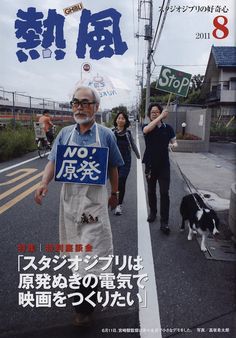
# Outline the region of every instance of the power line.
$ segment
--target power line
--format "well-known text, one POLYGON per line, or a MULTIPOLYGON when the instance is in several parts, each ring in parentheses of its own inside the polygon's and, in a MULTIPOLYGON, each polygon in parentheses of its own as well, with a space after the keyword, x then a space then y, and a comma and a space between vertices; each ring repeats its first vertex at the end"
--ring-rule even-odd
POLYGON ((160 12, 158 21, 155 32, 153 40, 152 48, 152 50, 155 43, 155 41, 159 27, 161 19, 163 12, 163 10, 162 10, 165 4, 165 1, 167 0, 163 0, 163 2, 161 8, 161 12, 160 12))
MULTIPOLYGON (((197 66, 201 67, 205 66, 204 67, 208 65, 204 64, 206 65, 196 65, 198 64, 192 65, 178 64, 165 64, 165 66, 197 66)), ((163 66, 159 64, 157 66, 157 64, 154 66, 159 67, 163 66)))
MULTIPOLYGON (((155 45, 155 47, 153 49, 153 55, 154 57, 157 47, 157 46, 159 42, 162 32, 166 18, 168 10, 167 12, 167 9, 164 13, 164 15, 160 29, 155 45)), ((166 5, 166 8, 168 8, 170 4, 170 1, 172 0, 166 0, 168 1, 166 5)))
MULTIPOLYGON (((194 65, 177 64, 165 64, 166 67, 207 67, 206 63, 205 65, 200 65, 194 64, 196 65, 192 64, 194 65)), ((164 65, 156 64, 155 64, 151 74, 151 76, 153 76, 156 74, 153 74, 156 67, 161 67, 164 65)), ((208 68, 210 68, 209 66, 208 68)))
MULTIPOLYGON (((160 29, 157 39, 156 38, 157 34, 157 32, 159 28, 160 20, 163 12, 163 8, 165 4, 165 0, 163 0, 163 1, 160 14, 159 17, 158 23, 156 29, 155 35, 152 46, 152 59, 154 62, 154 57, 157 47, 158 44, 161 36, 164 25, 166 18, 168 10, 167 12, 165 9, 164 14, 164 15, 160 29), (155 38, 156 40, 155 42, 155 38), (154 46, 155 44, 155 48, 154 46)), ((167 5, 166 3, 166 8, 169 7, 170 1, 171 0, 168 0, 167 5)), ((154 70, 156 66, 154 63, 154 67, 151 73, 152 76, 154 70)))

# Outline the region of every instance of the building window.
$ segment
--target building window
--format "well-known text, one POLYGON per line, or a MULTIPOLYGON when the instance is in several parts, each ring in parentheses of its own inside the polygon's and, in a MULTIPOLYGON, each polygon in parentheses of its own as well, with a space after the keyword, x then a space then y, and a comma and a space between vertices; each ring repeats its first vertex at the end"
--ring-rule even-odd
POLYGON ((217 90, 217 85, 213 85, 212 88, 212 93, 216 94, 217 90))
POLYGON ((232 90, 236 90, 236 78, 231 78, 230 81, 230 89, 232 90))
POLYGON ((229 90, 229 81, 224 81, 223 84, 223 90, 229 90))

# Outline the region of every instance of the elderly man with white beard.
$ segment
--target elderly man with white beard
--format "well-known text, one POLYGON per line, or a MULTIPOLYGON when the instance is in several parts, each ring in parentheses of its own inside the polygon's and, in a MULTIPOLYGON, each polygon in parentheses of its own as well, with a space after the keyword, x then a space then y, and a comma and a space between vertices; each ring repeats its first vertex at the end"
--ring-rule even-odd
MULTIPOLYGON (((71 183, 63 183, 60 198, 60 211, 59 222, 60 244, 90 244, 92 247, 92 256, 107 257, 113 254, 112 234, 108 212, 108 205, 113 209, 117 206, 118 200, 118 174, 117 167, 122 166, 124 163, 116 143, 115 137, 111 130, 95 122, 95 115, 99 108, 100 98, 96 90, 89 87, 80 86, 75 91, 71 103, 72 111, 76 124, 62 128, 53 145, 53 147, 48 157, 49 161, 45 167, 41 183, 37 189, 35 195, 35 199, 36 203, 41 204, 48 191, 48 184, 53 179, 58 145, 79 146, 87 146, 104 147, 108 148, 108 174, 111 186, 111 196, 108 198, 106 186, 102 185, 94 185, 71 183), (84 215, 88 215, 93 218, 93 222, 82 222, 84 215)), ((78 326, 86 326, 90 324, 92 315, 94 308, 89 302, 84 301, 75 305, 77 300, 75 296, 75 301, 74 305, 76 313, 74 324, 78 326)), ((80 269, 76 272, 81 278, 81 285, 78 290, 82 295, 84 300, 92 291, 93 295, 90 299, 96 304, 97 286, 94 288, 94 281, 91 281, 92 286, 84 287, 82 282, 87 273, 82 263, 80 269)), ((89 270, 89 273, 98 276, 102 272, 101 268, 101 264, 96 264, 94 268, 89 270)), ((88 253, 82 252, 76 253, 71 251, 70 256, 73 257, 77 254, 83 260, 88 253)))

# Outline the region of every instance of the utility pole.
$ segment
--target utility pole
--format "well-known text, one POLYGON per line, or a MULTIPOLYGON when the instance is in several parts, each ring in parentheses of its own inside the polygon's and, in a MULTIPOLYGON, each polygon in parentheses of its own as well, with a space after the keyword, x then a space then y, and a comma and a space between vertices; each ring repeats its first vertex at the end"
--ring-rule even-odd
MULTIPOLYGON (((144 80, 143 82, 144 76, 144 59, 142 62, 142 71, 141 75, 136 75, 136 78, 138 82, 138 87, 139 85, 141 89, 140 92, 139 96, 140 100, 140 104, 141 102, 142 104, 143 92, 143 84, 144 80)), ((142 116, 141 115, 141 104, 140 105, 140 109, 138 114, 141 121, 142 116)))
MULTIPOLYGON (((150 84, 151 72, 152 52, 152 34, 153 4, 152 0, 144 0, 139 2, 138 13, 138 17, 143 20, 147 20, 149 22, 143 27, 145 27, 145 31, 144 35, 139 34, 139 33, 135 34, 135 38, 144 37, 144 40, 148 41, 147 56, 147 61, 146 86, 146 90, 145 111, 145 115, 144 122, 147 123, 147 113, 150 100, 150 84), (146 3, 150 4, 149 5, 149 14, 148 18, 144 17, 141 16, 141 6, 146 3)), ((142 69, 142 88, 143 86, 143 67, 142 69)), ((142 99, 142 94, 141 96, 141 101, 142 99)))
POLYGON ((13 127, 15 130, 16 126, 16 117, 15 102, 15 98, 16 92, 12 92, 12 105, 13 119, 13 127))
POLYGON ((147 123, 147 116, 148 108, 150 100, 150 88, 151 68, 151 64, 152 58, 151 60, 152 54, 152 23, 153 11, 153 7, 152 0, 149 0, 149 24, 145 25, 145 35, 144 39, 148 41, 147 63, 147 67, 146 88, 146 92, 145 111, 145 118, 144 122, 147 123))
POLYGON ((142 98, 143 89, 143 85, 144 71, 144 59, 142 62, 142 69, 141 84, 141 100, 142 98))
MULTIPOLYGON (((143 94, 144 80, 143 82, 144 78, 144 59, 142 62, 142 72, 140 84, 141 86, 141 90, 140 101, 142 104, 143 94)), ((140 106, 140 113, 139 111, 140 119, 139 118, 140 122, 142 120, 141 111, 141 103, 140 106)))

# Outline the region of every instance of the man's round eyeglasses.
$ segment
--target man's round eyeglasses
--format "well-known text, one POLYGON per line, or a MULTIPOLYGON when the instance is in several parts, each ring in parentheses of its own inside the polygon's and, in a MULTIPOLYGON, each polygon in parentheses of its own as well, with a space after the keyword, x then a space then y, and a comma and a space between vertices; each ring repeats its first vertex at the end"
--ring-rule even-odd
POLYGON ((91 104, 95 104, 96 103, 95 101, 81 100, 81 101, 75 98, 70 102, 71 107, 77 105, 75 106, 80 106, 82 108, 88 108, 91 104))

